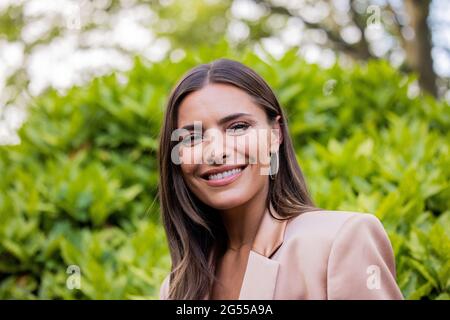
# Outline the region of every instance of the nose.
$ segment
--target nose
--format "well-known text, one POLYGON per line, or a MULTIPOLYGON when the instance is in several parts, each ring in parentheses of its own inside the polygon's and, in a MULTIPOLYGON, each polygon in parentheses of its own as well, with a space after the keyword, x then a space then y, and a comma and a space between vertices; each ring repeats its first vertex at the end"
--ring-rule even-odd
POLYGON ((230 155, 226 152, 226 148, 223 136, 219 134, 220 135, 214 135, 208 138, 208 142, 204 150, 204 156, 208 164, 223 164, 225 159, 230 155))

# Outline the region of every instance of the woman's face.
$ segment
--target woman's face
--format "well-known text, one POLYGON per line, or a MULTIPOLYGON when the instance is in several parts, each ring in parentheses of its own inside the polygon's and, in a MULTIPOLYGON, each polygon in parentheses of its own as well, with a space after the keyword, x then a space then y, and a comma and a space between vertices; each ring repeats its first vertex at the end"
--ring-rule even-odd
POLYGON ((184 99, 179 107, 177 129, 185 128, 187 130, 179 130, 181 142, 177 146, 182 173, 185 181, 191 191, 204 203, 218 210, 224 210, 236 207, 247 202, 268 184, 269 152, 277 152, 281 138, 279 134, 279 115, 273 125, 269 124, 266 114, 261 106, 256 105, 245 91, 231 85, 223 84, 209 84, 201 89, 190 94, 184 99))

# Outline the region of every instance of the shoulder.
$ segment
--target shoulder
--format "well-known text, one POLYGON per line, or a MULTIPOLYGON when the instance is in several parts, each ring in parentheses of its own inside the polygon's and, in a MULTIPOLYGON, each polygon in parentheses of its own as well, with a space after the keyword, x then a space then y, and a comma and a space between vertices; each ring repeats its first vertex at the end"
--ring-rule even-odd
POLYGON ((328 299, 404 299, 396 282, 395 259, 391 244, 387 234, 380 220, 374 214, 358 212, 321 210, 302 214, 289 220, 285 230, 286 251, 289 257, 295 256, 300 257, 300 262, 303 270, 313 269, 312 275, 319 269, 323 272, 322 276, 325 280, 328 299))
POLYGON ((168 299, 169 287, 169 282, 170 272, 163 280, 160 286, 159 293, 159 300, 166 300, 168 299))
POLYGON ((327 210, 319 210, 317 211, 311 211, 303 213, 290 219, 287 224, 285 235, 286 240, 292 237, 304 236, 305 237, 324 237, 332 239, 336 236, 342 227, 349 223, 359 223, 371 225, 380 225, 381 223, 377 217, 370 213, 349 211, 327 210))
POLYGON ((385 234, 383 226, 379 219, 374 215, 370 213, 349 211, 325 210, 313 211, 304 213, 290 219, 287 224, 285 234, 285 241, 296 240, 310 241, 331 244, 338 238, 346 234, 350 229, 351 233, 350 238, 361 233, 362 229, 369 231, 368 235, 372 234, 385 236, 385 234))

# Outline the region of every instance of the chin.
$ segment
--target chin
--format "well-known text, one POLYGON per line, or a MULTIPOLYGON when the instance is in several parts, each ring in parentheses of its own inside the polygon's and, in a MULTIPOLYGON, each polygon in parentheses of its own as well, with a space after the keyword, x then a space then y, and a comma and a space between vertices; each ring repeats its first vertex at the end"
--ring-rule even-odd
POLYGON ((210 205, 209 206, 215 209, 220 210, 227 210, 241 205, 246 202, 241 195, 231 196, 223 196, 217 195, 217 196, 209 201, 210 205))

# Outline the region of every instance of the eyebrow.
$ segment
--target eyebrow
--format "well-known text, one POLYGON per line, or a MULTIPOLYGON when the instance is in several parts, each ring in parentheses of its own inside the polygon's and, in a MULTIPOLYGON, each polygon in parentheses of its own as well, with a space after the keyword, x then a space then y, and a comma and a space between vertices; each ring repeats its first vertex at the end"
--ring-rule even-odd
MULTIPOLYGON (((249 116, 252 114, 244 113, 236 113, 225 116, 218 121, 218 124, 221 125, 228 122, 243 116, 249 116)), ((190 124, 182 127, 182 129, 183 129, 190 130, 188 131, 194 130, 194 124, 190 124)))

